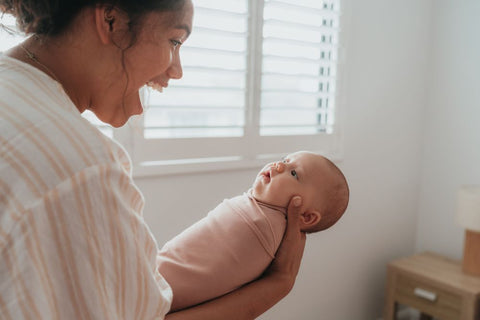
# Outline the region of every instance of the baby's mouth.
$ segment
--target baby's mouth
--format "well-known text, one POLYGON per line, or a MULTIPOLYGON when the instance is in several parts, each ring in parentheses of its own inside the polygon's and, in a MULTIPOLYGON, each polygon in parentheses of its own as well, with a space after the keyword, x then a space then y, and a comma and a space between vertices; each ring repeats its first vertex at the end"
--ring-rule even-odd
POLYGON ((262 173, 262 175, 267 181, 268 182, 269 182, 271 178, 270 173, 270 171, 266 171, 262 173))

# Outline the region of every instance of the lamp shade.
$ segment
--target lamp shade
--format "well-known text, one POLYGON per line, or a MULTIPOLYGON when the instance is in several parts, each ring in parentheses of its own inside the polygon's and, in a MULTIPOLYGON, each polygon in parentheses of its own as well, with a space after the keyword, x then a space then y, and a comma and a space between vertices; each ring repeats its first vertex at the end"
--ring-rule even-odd
POLYGON ((456 214, 457 218, 457 222, 466 229, 471 230, 476 232, 480 232, 480 186, 461 186, 458 192, 457 205, 457 210, 456 214))

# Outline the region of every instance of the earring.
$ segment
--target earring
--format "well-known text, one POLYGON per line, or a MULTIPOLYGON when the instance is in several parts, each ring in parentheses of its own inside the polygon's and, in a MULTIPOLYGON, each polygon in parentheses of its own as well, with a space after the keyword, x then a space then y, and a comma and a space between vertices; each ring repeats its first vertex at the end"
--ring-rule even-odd
POLYGON ((110 15, 110 11, 106 11, 104 15, 104 20, 109 24, 109 28, 111 32, 113 29, 113 23, 115 20, 114 16, 110 15))

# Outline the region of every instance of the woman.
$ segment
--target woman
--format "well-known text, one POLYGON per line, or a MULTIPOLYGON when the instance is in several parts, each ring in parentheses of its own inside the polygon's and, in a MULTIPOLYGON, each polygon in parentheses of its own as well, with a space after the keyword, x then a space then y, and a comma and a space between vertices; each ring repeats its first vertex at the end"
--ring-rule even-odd
POLYGON ((263 277, 225 296, 198 306, 167 315, 171 300, 171 290, 157 269, 156 258, 158 247, 142 217, 143 197, 132 181, 130 160, 123 148, 103 135, 79 115, 87 109, 95 113, 99 119, 116 127, 123 126, 130 116, 143 112, 138 90, 146 84, 155 89, 167 86, 169 80, 182 78, 179 49, 191 32, 193 13, 192 0, 109 1, 1 0, 2 11, 14 14, 21 30, 32 36, 0 57, 0 253, 0 318, 5 319, 189 319, 253 319, 275 304, 291 290, 299 268, 306 237, 299 229, 298 218, 301 199, 297 197, 290 201, 286 236, 274 262, 263 277))

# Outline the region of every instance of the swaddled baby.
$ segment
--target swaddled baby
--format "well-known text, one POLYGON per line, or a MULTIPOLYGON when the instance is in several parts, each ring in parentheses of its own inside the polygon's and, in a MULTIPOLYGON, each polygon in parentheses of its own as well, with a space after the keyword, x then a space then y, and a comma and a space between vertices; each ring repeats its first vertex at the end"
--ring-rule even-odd
POLYGON ((316 232, 329 228, 342 216, 348 204, 349 192, 346 180, 341 171, 327 158, 313 153, 305 152, 297 152, 286 157, 281 161, 267 164, 259 173, 251 189, 244 194, 224 201, 202 219, 165 244, 158 255, 160 272, 171 286, 173 293, 171 312, 195 305, 223 295, 259 277, 270 264, 282 240, 286 225, 286 208, 291 198, 298 195, 302 198, 301 230, 308 233, 316 232))

